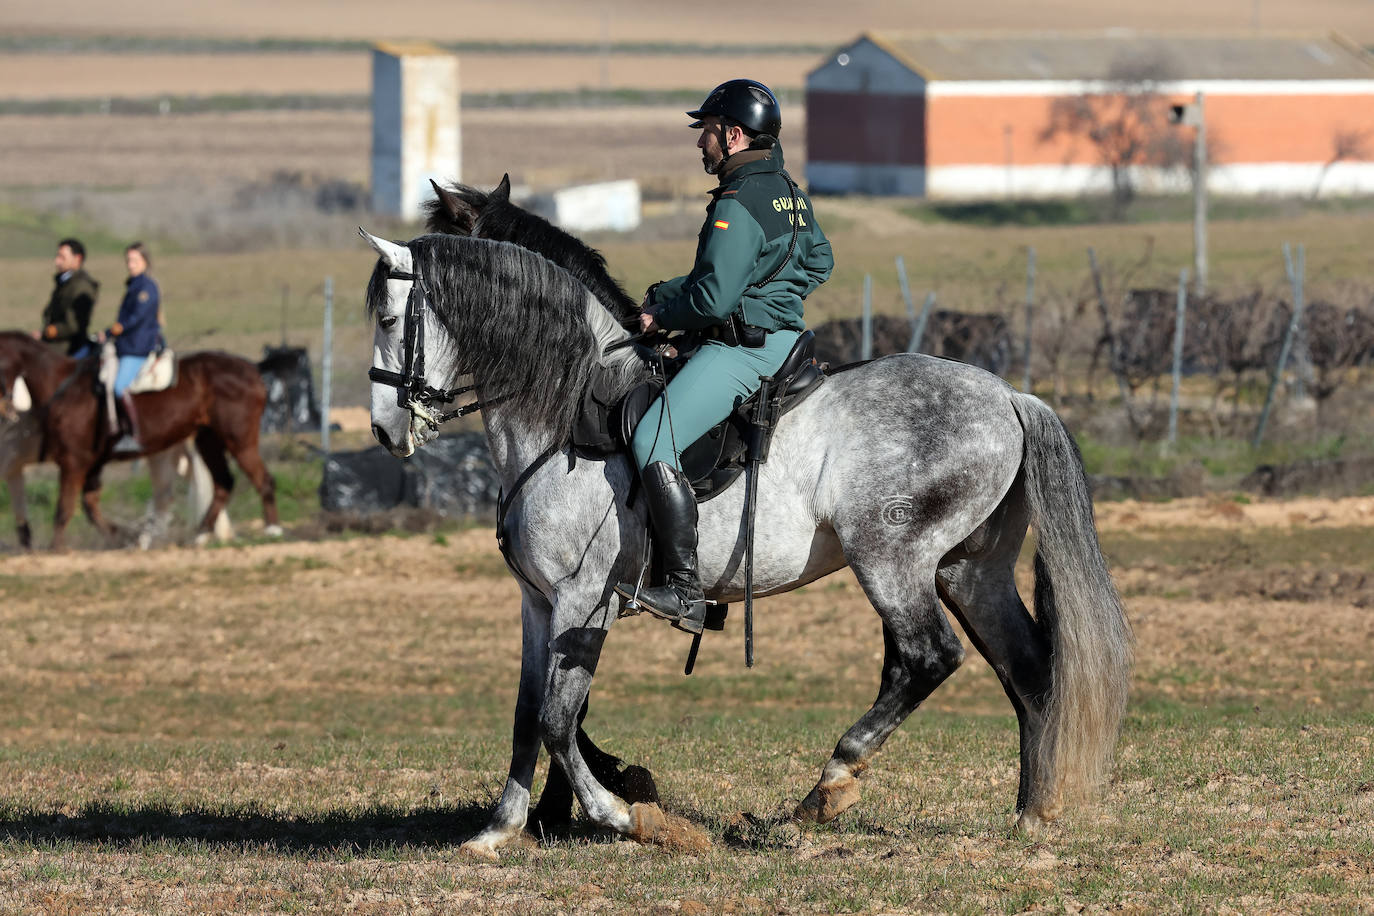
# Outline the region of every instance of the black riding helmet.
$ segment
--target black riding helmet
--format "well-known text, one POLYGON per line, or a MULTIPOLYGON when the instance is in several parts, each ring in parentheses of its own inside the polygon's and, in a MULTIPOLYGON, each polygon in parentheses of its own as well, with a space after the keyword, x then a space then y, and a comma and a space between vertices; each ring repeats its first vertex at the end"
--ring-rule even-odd
POLYGON ((734 79, 721 84, 712 90, 698 109, 686 112, 691 118, 698 119, 689 127, 702 128, 701 117, 713 115, 734 121, 751 131, 777 138, 781 128, 781 113, 779 103, 771 90, 760 82, 748 79, 734 79))

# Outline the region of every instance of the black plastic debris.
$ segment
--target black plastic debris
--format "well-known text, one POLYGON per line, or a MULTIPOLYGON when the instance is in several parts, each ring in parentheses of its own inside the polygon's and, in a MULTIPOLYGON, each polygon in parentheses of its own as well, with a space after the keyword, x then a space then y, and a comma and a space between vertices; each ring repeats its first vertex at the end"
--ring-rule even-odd
POLYGON ((321 424, 321 413, 314 391, 310 359, 306 348, 266 346, 264 350, 264 359, 257 364, 267 388, 267 402, 262 419, 261 430, 269 433, 319 432, 321 424))
POLYGON ((465 432, 440 437, 406 459, 398 459, 379 447, 352 452, 331 454, 326 462, 320 489, 321 508, 328 512, 370 513, 401 507, 430 510, 443 517, 495 521, 501 484, 490 458, 485 436, 478 432, 465 432))

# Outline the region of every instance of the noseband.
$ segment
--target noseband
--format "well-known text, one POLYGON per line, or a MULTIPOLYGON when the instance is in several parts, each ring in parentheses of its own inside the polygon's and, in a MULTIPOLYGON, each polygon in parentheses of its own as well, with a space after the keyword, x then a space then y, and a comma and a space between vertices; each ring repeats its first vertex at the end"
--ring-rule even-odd
POLYGON ((391 269, 387 275, 386 280, 406 280, 412 283, 407 299, 403 332, 403 365, 400 373, 374 367, 369 367, 368 378, 374 382, 397 388, 397 405, 419 418, 435 431, 446 421, 462 417, 495 403, 500 399, 472 403, 448 412, 439 412, 432 406, 436 403, 451 403, 457 396, 475 390, 474 384, 446 390, 429 385, 425 377, 424 330, 429 294, 427 286, 418 271, 408 273, 391 269))

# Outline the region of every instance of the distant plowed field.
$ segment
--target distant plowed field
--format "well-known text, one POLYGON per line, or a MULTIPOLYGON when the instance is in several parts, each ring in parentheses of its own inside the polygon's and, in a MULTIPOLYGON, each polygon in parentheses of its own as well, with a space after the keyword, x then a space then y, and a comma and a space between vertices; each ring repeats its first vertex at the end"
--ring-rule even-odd
MULTIPOLYGON (((159 187, 172 184, 258 181, 282 171, 368 183, 372 126, 368 112, 246 112, 187 115, 71 116, 0 115, 0 157, 6 164, 0 185, 15 187, 159 187)), ((491 187, 509 170, 517 181, 549 186, 571 181, 635 178, 677 186, 687 181, 705 191, 714 181, 702 172, 687 118, 680 108, 639 107, 619 109, 470 110, 463 115, 464 179, 491 187)), ((803 174, 802 109, 784 108, 786 161, 793 174, 803 174)))
MULTIPOLYGON (((367 53, 314 53, 306 54, 33 54, 0 56, 0 98, 37 99, 254 93, 271 95, 308 94, 365 94, 371 89, 371 58, 367 53)), ((464 93, 510 93, 604 88, 650 90, 698 89, 703 93, 718 81, 737 75, 748 75, 778 88, 800 89, 807 71, 817 65, 817 55, 677 55, 615 54, 605 58, 594 54, 512 54, 484 52, 460 54, 460 86, 464 93)))
POLYGON ((1367 0, 1264 0, 1221 0, 1211 3, 1170 0, 1133 4, 1072 0, 1015 3, 1004 0, 929 0, 918 5, 881 0, 796 0, 785 4, 700 0, 690 3, 644 3, 637 0, 605 0, 591 4, 536 0, 473 0, 459 4, 438 0, 411 0, 402 4, 381 4, 364 0, 306 0, 287 4, 271 0, 240 0, 234 3, 170 4, 162 0, 129 0, 113 5, 89 0, 8 0, 0 14, 0 27, 24 31, 356 38, 409 38, 596 43, 604 39, 733 44, 770 44, 782 42, 843 42, 862 29, 1071 29, 1114 27, 1188 30, 1265 28, 1315 30, 1338 27, 1370 41, 1374 36, 1367 0))

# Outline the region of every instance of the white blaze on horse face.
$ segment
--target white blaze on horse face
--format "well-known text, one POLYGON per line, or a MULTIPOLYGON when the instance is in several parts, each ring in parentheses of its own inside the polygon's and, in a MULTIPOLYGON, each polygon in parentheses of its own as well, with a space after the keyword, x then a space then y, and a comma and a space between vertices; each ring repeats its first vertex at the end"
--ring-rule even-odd
POLYGON ((11 392, 10 403, 16 413, 21 414, 31 410, 33 405, 31 394, 22 376, 17 376, 11 392))
MULTIPOLYGON (((374 367, 399 374, 404 371, 404 333, 406 301, 411 284, 404 280, 387 280, 387 303, 377 311, 372 363, 374 367)), ((410 411, 398 403, 399 389, 392 385, 374 381, 370 387, 371 424, 375 437, 397 457, 407 457, 415 451, 410 411)))
MULTIPOLYGON (((412 285, 408 280, 390 279, 386 282, 387 300, 377 311, 372 365, 376 368, 400 374, 404 372, 404 337, 406 302, 412 285)), ((371 424, 375 437, 397 457, 407 457, 414 452, 416 445, 411 412, 398 404, 398 389, 394 386, 373 381, 370 387, 371 424)), ((408 248, 375 237, 360 229, 361 233, 391 271, 410 274, 412 268, 411 254, 408 248)))

